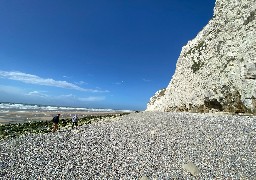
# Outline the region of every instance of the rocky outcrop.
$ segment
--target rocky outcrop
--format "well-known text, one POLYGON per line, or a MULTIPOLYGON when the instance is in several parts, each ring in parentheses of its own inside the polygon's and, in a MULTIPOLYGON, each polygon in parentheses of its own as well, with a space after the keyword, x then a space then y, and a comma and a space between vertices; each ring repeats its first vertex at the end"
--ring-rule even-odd
POLYGON ((256 95, 256 7, 256 0, 216 0, 213 17, 198 35, 184 46, 178 59, 175 72, 167 88, 159 91, 151 99, 147 106, 147 111, 181 111, 198 112, 221 111, 240 113, 252 113, 256 112, 255 107, 256 103, 255 99, 256 95))

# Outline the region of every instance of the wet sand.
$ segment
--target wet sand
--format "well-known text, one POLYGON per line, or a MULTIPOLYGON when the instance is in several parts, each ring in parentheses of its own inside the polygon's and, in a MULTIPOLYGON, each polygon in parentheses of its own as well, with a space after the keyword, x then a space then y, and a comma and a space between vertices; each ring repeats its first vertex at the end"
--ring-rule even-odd
POLYGON ((17 123, 22 123, 34 121, 43 121, 52 120, 53 117, 59 113, 61 114, 60 117, 60 119, 68 119, 72 118, 75 114, 77 114, 79 118, 85 117, 88 116, 93 116, 115 114, 121 114, 125 112, 116 111, 106 112, 96 112, 76 111, 41 111, 35 110, 37 111, 29 110, 22 110, 14 111, 16 110, 5 111, 1 110, 3 111, 0 111, 0 124, 17 123))

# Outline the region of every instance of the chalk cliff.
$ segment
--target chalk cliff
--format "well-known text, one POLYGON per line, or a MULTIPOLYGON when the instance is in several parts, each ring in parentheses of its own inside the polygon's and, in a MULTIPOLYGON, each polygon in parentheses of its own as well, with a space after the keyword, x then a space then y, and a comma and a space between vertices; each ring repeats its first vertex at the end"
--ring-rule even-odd
POLYGON ((181 111, 198 112, 221 111, 240 113, 256 113, 256 21, 256 0, 216 0, 213 17, 198 35, 184 46, 177 61, 175 72, 167 88, 158 91, 150 100, 147 106, 147 111, 181 111))

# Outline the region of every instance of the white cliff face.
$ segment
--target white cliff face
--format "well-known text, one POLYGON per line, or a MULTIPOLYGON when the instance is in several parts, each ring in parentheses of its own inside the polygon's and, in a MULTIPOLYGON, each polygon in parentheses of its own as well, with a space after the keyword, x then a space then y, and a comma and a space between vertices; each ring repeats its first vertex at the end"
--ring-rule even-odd
POLYGON ((171 81, 165 91, 152 97, 147 107, 147 111, 183 111, 204 112, 210 109, 215 109, 219 111, 238 112, 252 112, 255 110, 256 84, 256 0, 216 0, 213 17, 198 35, 193 40, 188 42, 182 49, 176 65, 176 70, 171 81))

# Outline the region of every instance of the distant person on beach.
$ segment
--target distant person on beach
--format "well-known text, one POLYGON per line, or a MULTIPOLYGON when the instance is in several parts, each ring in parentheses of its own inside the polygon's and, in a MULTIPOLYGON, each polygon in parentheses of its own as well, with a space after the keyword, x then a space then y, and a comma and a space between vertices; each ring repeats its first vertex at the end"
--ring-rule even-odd
POLYGON ((77 129, 78 125, 78 116, 75 114, 72 118, 72 129, 73 129, 75 125, 77 129))
POLYGON ((54 131, 58 130, 59 116, 61 115, 59 114, 57 115, 52 119, 53 123, 53 127, 52 132, 56 132, 54 131))

